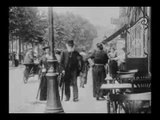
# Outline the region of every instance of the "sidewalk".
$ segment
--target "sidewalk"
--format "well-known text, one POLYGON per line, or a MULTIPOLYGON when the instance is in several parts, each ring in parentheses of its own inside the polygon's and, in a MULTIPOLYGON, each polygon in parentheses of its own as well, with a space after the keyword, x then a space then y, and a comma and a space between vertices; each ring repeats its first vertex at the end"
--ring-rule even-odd
POLYGON ((11 61, 9 61, 9 69, 21 68, 26 67, 22 64, 20 64, 16 67, 12 65, 11 61))
MULTIPOLYGON (((73 102, 72 99, 70 101, 64 102, 66 101, 61 101, 62 105, 63 108, 65 113, 106 113, 107 111, 106 106, 106 102, 105 100, 101 101, 102 100, 98 101, 94 98, 93 97, 92 86, 92 82, 91 71, 89 71, 87 85, 86 84, 85 88, 79 88, 79 101, 77 102, 73 102)), ((42 102, 36 100, 36 95, 39 84, 40 83, 36 80, 30 80, 30 83, 28 83, 24 86, 22 87, 27 87, 23 89, 32 89, 33 92, 31 93, 26 93, 25 98, 28 100, 24 100, 26 101, 13 112, 16 113, 44 113, 46 105, 46 101, 42 102)), ((79 82, 80 82, 78 78, 78 88, 79 86, 79 82)), ((72 97, 72 91, 71 93, 71 99, 72 97)))

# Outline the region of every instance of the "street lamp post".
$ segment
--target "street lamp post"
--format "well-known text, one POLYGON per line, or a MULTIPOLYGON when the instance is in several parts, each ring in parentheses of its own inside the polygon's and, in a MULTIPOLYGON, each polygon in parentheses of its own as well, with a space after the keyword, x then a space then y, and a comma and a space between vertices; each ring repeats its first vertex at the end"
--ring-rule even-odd
POLYGON ((49 42, 51 50, 51 54, 49 58, 47 60, 49 67, 48 71, 46 75, 47 79, 47 102, 46 106, 45 113, 63 113, 64 111, 62 107, 59 94, 58 89, 58 85, 57 76, 58 76, 56 68, 58 64, 57 60, 55 56, 54 49, 54 36, 53 31, 54 33, 53 28, 53 11, 52 7, 50 7, 48 8, 49 22, 49 42))

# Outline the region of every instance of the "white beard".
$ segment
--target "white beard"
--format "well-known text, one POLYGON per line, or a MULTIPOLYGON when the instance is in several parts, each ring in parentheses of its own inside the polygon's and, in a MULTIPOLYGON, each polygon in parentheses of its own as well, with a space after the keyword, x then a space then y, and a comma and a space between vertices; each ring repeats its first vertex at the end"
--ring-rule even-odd
POLYGON ((74 47, 72 48, 67 48, 68 52, 73 52, 74 51, 74 47))

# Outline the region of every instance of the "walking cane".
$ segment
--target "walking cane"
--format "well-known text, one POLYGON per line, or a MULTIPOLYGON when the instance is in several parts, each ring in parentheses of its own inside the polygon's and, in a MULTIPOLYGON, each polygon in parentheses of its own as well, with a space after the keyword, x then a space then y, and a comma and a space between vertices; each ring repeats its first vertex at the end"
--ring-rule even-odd
MULTIPOLYGON (((38 99, 38 96, 40 91, 41 81, 40 81, 39 87, 37 92, 37 95, 36 95, 36 101, 38 99)), ((41 80, 41 79, 40 79, 41 80)))
POLYGON ((39 86, 36 97, 36 99, 37 101, 38 97, 40 91, 41 83, 41 79, 43 75, 42 71, 39 77, 40 82, 39 86))
POLYGON ((63 100, 63 96, 64 88, 65 87, 64 84, 64 76, 63 73, 61 78, 62 80, 61 93, 61 102, 63 100))

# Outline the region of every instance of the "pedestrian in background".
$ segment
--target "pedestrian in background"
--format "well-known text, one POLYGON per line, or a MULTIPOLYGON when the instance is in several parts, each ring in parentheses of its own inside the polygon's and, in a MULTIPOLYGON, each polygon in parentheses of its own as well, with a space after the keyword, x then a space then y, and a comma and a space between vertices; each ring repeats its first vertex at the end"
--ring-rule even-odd
POLYGON ((109 60, 109 73, 112 78, 116 78, 117 77, 118 65, 116 58, 117 56, 117 52, 115 48, 113 47, 111 47, 109 54, 108 52, 109 60))
POLYGON ((117 57, 113 59, 117 61, 118 66, 118 70, 121 71, 125 71, 125 53, 123 49, 124 48, 118 48, 116 52, 117 52, 117 57))
POLYGON ((15 66, 16 52, 12 52, 12 56, 11 54, 12 58, 11 56, 12 60, 12 66, 15 66))
POLYGON ((67 51, 63 51, 61 55, 60 62, 61 65, 63 69, 64 77, 65 94, 65 101, 69 101, 70 99, 70 87, 73 87, 73 100, 74 102, 78 101, 78 94, 77 77, 79 76, 81 68, 80 63, 80 61, 82 57, 74 48, 74 42, 73 40, 69 40, 66 44, 67 51))
POLYGON ((82 72, 80 74, 80 87, 84 88, 84 85, 87 84, 87 78, 89 66, 89 62, 87 60, 87 54, 85 48, 83 48, 81 52, 80 51, 80 55, 83 57, 82 64, 82 72))
POLYGON ((56 50, 55 53, 56 58, 59 64, 60 62, 61 50, 56 50))
POLYGON ((94 62, 93 69, 92 67, 93 83, 93 97, 97 97, 96 98, 98 101, 100 97, 101 98, 104 99, 104 91, 102 90, 100 90, 101 85, 104 83, 105 83, 105 79, 106 75, 105 65, 106 65, 108 61, 108 57, 107 53, 103 50, 103 45, 101 43, 97 43, 97 50, 94 50, 90 56, 89 54, 89 58, 92 58, 94 62))

